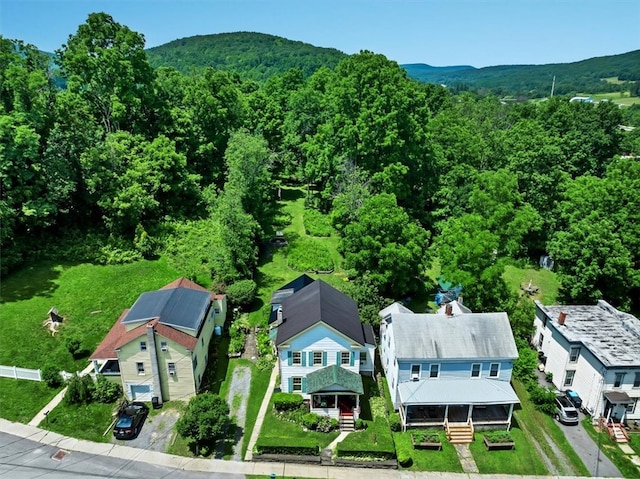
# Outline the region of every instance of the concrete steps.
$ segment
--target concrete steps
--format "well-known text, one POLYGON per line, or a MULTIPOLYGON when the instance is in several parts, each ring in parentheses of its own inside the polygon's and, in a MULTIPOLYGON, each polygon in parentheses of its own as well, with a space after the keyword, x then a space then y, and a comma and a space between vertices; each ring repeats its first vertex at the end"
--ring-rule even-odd
POLYGON ((349 432, 355 431, 355 422, 353 416, 340 416, 339 421, 339 425, 340 431, 349 432))

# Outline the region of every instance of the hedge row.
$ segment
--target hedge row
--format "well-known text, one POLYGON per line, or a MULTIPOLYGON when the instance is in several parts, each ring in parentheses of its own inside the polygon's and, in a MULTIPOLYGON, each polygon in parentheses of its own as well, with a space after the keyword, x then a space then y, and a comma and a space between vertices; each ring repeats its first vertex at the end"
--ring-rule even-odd
POLYGON ((273 402, 274 408, 278 411, 289 411, 298 409, 303 403, 303 398, 300 394, 292 393, 279 392, 273 394, 273 402))
POLYGON ((255 448, 255 452, 258 454, 274 454, 306 456, 319 456, 320 452, 320 448, 318 444, 312 445, 300 445, 300 438, 278 437, 260 437, 257 442, 255 448), (286 444, 294 440, 298 444, 286 444))

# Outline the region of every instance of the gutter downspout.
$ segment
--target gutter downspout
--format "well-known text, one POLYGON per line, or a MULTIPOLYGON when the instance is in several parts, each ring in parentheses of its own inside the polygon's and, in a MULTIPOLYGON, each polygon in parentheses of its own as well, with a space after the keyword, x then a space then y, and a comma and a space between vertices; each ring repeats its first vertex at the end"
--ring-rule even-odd
POLYGON ((163 398, 159 373, 159 367, 156 346, 154 325, 147 325, 147 339, 149 347, 148 348, 150 357, 152 377, 153 379, 154 396, 158 398, 158 403, 160 406, 163 402, 163 398))

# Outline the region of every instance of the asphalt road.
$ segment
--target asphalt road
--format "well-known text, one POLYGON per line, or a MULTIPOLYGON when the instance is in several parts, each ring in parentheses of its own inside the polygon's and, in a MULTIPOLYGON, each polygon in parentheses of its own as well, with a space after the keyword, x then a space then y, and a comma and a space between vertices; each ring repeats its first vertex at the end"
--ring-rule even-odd
POLYGON ((167 478, 176 479, 202 479, 207 478, 236 479, 245 478, 243 474, 212 473, 192 472, 117 458, 72 451, 59 460, 52 459, 58 448, 0 432, 0 477, 9 477, 13 479, 33 479, 43 477, 50 479, 103 479, 107 478, 130 479, 148 478, 161 479, 167 478))
MULTIPOLYGON (((566 425, 556 422, 563 431, 567 439, 590 472, 592 476, 597 477, 624 477, 613 463, 600 451, 597 445, 588 434, 581 424, 577 425, 566 425)), ((579 412, 581 422, 585 416, 579 412)))

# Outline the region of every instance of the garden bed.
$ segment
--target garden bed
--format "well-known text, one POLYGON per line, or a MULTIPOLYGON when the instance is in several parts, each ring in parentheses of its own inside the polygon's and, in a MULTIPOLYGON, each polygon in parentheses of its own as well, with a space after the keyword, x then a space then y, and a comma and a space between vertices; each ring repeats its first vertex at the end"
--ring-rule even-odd
POLYGON ((482 437, 487 450, 501 450, 514 449, 515 445, 515 441, 508 441, 496 442, 488 439, 486 435, 482 437))
POLYGON ((414 449, 433 449, 442 450, 442 443, 437 433, 425 433, 415 432, 411 434, 411 441, 414 449))

